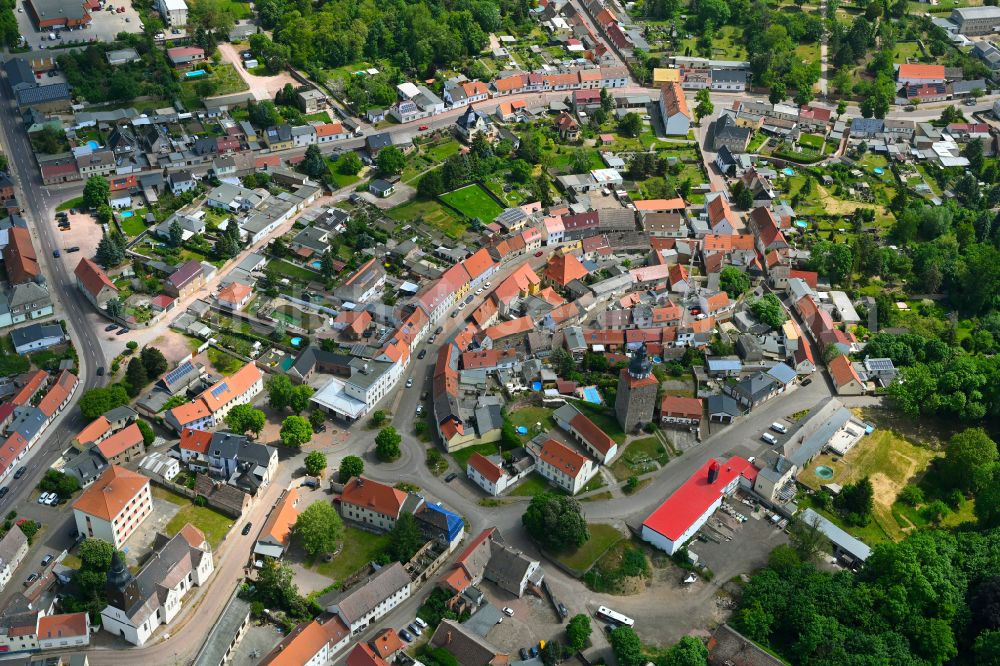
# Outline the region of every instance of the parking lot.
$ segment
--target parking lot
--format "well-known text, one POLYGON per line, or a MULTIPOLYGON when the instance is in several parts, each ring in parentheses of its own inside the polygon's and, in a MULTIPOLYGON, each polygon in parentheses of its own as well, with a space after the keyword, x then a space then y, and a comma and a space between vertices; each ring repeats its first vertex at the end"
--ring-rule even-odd
POLYGON ((17 0, 15 14, 20 32, 31 49, 65 48, 68 44, 85 44, 89 42, 113 42, 120 32, 141 32, 139 15, 131 5, 123 0, 106 3, 101 10, 90 12, 91 22, 82 28, 39 31, 34 21, 34 15, 26 0, 17 0), (111 11, 112 7, 116 8, 120 7, 124 8, 124 12, 111 11), (57 40, 49 39, 52 33, 56 34, 57 40))

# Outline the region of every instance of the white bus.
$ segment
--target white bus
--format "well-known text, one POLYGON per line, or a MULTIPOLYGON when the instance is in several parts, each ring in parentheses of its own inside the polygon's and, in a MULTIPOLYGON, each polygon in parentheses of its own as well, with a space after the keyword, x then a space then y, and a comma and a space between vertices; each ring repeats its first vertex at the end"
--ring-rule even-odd
POLYGON ((602 606, 597 609, 596 615, 598 618, 608 622, 622 626, 632 627, 634 624, 634 620, 624 615, 606 607, 602 606))

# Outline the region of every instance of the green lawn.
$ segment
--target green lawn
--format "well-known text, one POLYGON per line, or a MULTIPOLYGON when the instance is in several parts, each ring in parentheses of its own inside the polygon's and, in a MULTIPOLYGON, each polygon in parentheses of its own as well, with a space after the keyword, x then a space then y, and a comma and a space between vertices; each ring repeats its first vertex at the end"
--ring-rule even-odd
POLYGON ((610 525, 600 524, 589 524, 590 538, 582 546, 572 553, 567 553, 557 556, 556 559, 565 566, 581 575, 596 563, 606 551, 620 541, 626 538, 616 529, 610 525))
POLYGON ((57 207, 57 211, 67 211, 71 208, 82 208, 84 200, 82 196, 65 201, 57 207))
POLYGON ((417 223, 424 222, 452 238, 460 238, 465 232, 467 225, 463 222, 449 209, 436 200, 424 200, 416 199, 388 210, 389 216, 401 222, 417 223))
POLYGON ((605 480, 602 474, 598 473, 582 488, 580 492, 583 493, 591 492, 597 490, 606 486, 605 480))
POLYGON ((528 441, 538 433, 535 429, 535 424, 541 422, 541 431, 551 431, 557 427, 552 416, 553 410, 543 407, 528 406, 517 409, 508 416, 515 427, 522 426, 527 427, 529 431, 526 435, 520 435, 522 441, 528 441))
POLYGON ((182 507, 166 526, 167 537, 176 535, 185 524, 190 523, 202 531, 214 551, 233 525, 232 519, 208 507, 199 507, 191 504, 182 507))
POLYGON ((177 505, 184 506, 189 504, 190 500, 160 486, 151 484, 151 493, 153 497, 167 501, 177 505))
POLYGON ((331 179, 336 188, 344 188, 353 185, 359 181, 360 177, 357 175, 345 174, 341 174, 331 167, 330 170, 331 179))
POLYGON ((799 144, 805 147, 813 149, 817 151, 821 150, 824 144, 825 140, 823 136, 815 134, 804 133, 799 138, 799 144))
POLYGON ((284 260, 273 260, 268 265, 274 269, 277 273, 293 279, 308 282, 322 279, 319 274, 299 266, 290 263, 284 260))
POLYGON ((146 227, 140 215, 139 214, 135 214, 129 217, 119 219, 119 224, 122 230, 127 236, 134 237, 145 231, 146 227))
POLYGON ((488 456, 493 454, 497 454, 499 450, 499 443, 492 443, 490 444, 483 444, 467 447, 454 452, 451 454, 455 461, 461 468, 464 472, 468 465, 468 461, 472 454, 477 452, 484 456, 488 456))
POLYGON ((624 480, 635 474, 642 474, 656 469, 651 463, 655 462, 664 465, 669 461, 669 455, 666 449, 657 437, 653 436, 635 440, 628 445, 624 452, 612 466, 612 471, 617 479, 624 480))
POLYGON ((339 583, 378 557, 387 547, 390 539, 388 534, 378 535, 349 526, 345 526, 343 540, 343 547, 340 553, 330 562, 306 563, 306 567, 339 583))
POLYGON ((537 473, 532 473, 519 483, 510 493, 511 495, 518 496, 532 497, 548 491, 561 492, 549 483, 549 481, 537 473))
POLYGON ((573 404, 602 430, 620 445, 624 443, 626 435, 622 430, 617 421, 614 415, 613 410, 582 401, 574 401, 573 404))
POLYGON ((470 185, 442 195, 440 199, 469 218, 477 218, 486 223, 491 222, 502 212, 502 208, 478 185, 470 185))
MULTIPOLYGON (((181 80, 181 99, 191 108, 196 106, 200 103, 202 98, 197 89, 198 83, 202 81, 211 81, 214 85, 214 89, 210 95, 214 96, 227 95, 242 92, 248 90, 247 84, 231 64, 222 63, 214 66, 212 70, 208 75, 181 80)), ((242 5, 243 3, 234 2, 235 5, 242 5)))
POLYGON ((461 145, 457 140, 453 139, 429 146, 425 148, 425 154, 436 163, 445 161, 449 157, 453 156, 459 152, 461 145))
POLYGON ((210 362, 216 371, 224 375, 229 375, 237 370, 245 364, 241 359, 211 347, 207 351, 207 355, 210 362))

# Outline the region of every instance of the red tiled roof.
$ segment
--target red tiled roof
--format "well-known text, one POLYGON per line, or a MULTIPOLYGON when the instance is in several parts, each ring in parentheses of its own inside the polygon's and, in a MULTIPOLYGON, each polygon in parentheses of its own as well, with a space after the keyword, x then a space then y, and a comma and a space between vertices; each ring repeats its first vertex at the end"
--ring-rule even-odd
POLYGON ((675 416, 701 419, 703 411, 703 404, 701 399, 677 396, 665 395, 662 400, 660 410, 662 416, 675 416))
POLYGON ((602 430, 587 417, 580 412, 570 420, 570 426, 588 443, 602 454, 606 455, 616 444, 613 439, 602 430))
POLYGON ((492 462, 478 452, 474 452, 468 461, 468 465, 480 473, 481 475, 494 484, 504 476, 504 472, 501 467, 492 462))
POLYGON ((539 458, 573 479, 579 476, 588 462, 587 458, 554 439, 547 439, 543 444, 540 451, 539 458))
POLYGON ((82 258, 75 270, 74 274, 83 286, 93 297, 96 297, 105 286, 117 292, 117 289, 105 272, 95 263, 87 258, 82 258))
POLYGON ((212 433, 204 431, 188 428, 184 428, 180 436, 179 447, 183 450, 187 450, 202 454, 206 454, 212 438, 212 433))
POLYGON ((368 479, 352 477, 345 486, 341 496, 342 503, 353 504, 394 518, 398 516, 406 497, 406 493, 387 485, 368 479))
POLYGON ((546 277, 550 280, 560 285, 564 286, 576 279, 581 279, 588 274, 587 270, 575 256, 570 254, 560 254, 554 256, 550 261, 545 273, 546 277))
POLYGON ((130 449, 139 446, 143 441, 143 436, 136 422, 132 424, 97 444, 98 449, 105 458, 105 459, 110 460, 130 449))
POLYGON ((853 381, 861 384, 860 378, 847 356, 841 355, 836 357, 828 363, 828 368, 836 386, 839 387, 845 386, 853 381))
POLYGON ((131 471, 117 465, 113 465, 98 478, 73 504, 73 509, 110 521, 122 511, 134 497, 140 493, 144 487, 149 484, 149 479, 142 475, 131 471))

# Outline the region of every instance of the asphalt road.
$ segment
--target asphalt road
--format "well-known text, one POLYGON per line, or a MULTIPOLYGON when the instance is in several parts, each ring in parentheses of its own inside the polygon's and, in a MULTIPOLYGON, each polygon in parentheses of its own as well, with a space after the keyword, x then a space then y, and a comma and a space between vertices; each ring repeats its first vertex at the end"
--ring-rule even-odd
POLYGON ((53 422, 26 458, 29 472, 18 481, 9 476, 10 493, 0 501, 0 511, 5 512, 21 503, 35 486, 48 467, 68 445, 74 435, 85 424, 75 405, 84 391, 105 384, 105 378, 96 376, 96 369, 106 363, 95 329, 100 319, 78 290, 72 271, 80 255, 71 254, 55 259, 51 252, 60 248, 55 230, 54 209, 63 200, 78 196, 82 190, 81 182, 62 188, 45 188, 41 183, 40 175, 9 86, 5 83, 0 86, 0 137, 10 164, 10 174, 18 186, 18 196, 24 210, 22 215, 27 220, 36 252, 54 302, 55 315, 47 321, 65 320, 79 357, 79 373, 81 383, 72 399, 60 416, 53 422))

